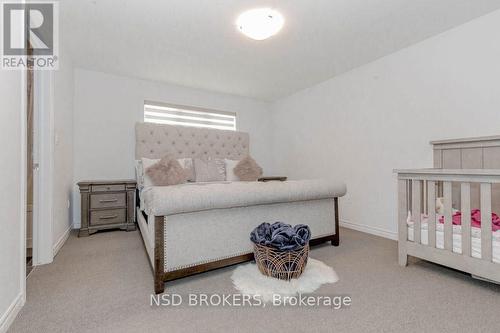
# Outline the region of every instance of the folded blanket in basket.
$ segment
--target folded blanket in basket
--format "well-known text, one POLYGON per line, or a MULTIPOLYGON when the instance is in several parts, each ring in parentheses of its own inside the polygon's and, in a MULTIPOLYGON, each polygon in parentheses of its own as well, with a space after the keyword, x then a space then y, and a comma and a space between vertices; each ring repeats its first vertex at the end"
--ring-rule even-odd
POLYGON ((251 241, 257 244, 273 247, 281 251, 286 251, 295 250, 306 245, 311 237, 311 233, 309 228, 307 225, 299 224, 293 227, 291 225, 280 222, 276 222, 272 224, 265 222, 256 227, 251 233, 250 236, 251 241))

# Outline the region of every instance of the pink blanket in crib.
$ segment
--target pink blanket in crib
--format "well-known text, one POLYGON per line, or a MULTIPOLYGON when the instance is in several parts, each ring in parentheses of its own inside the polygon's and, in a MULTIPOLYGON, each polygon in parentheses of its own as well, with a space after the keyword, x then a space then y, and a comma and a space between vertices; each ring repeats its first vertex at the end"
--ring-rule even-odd
MULTIPOLYGON (((471 223, 472 227, 475 227, 480 228, 481 224, 481 213, 479 209, 473 209, 471 212, 471 223)), ((492 213, 492 229, 494 232, 500 230, 500 219, 498 215, 494 213, 492 213)), ((453 215, 452 219, 453 225, 461 225, 461 212, 459 211, 453 215)), ((440 216, 439 219, 439 223, 444 224, 444 216, 440 216)))

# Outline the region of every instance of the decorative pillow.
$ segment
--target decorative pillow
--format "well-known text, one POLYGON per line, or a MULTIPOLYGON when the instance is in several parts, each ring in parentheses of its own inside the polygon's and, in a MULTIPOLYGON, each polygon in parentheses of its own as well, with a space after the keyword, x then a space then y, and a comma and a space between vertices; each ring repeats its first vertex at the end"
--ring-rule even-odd
POLYGON ((152 183, 156 186, 164 186, 181 184, 186 182, 187 178, 187 172, 180 164, 176 159, 165 157, 158 162, 149 167, 145 171, 146 175, 151 179, 152 183))
POLYGON ((262 176, 263 171, 261 167, 257 164, 255 160, 249 156, 247 156, 240 161, 239 161, 234 170, 234 174, 242 181, 255 181, 262 176))
POLYGON ((142 177, 143 187, 150 187, 155 185, 153 183, 149 176, 145 173, 146 169, 159 162, 161 160, 159 159, 158 159, 141 158, 142 164, 142 177))
POLYGON ((195 182, 196 180, 194 165, 193 160, 192 158, 180 158, 182 159, 178 159, 178 161, 182 167, 186 170, 187 174, 187 181, 191 182, 195 182))
POLYGON ((226 177, 226 181, 237 181, 241 180, 234 174, 234 169, 236 166, 240 161, 239 160, 235 160, 225 159, 225 163, 226 177))
POLYGON ((220 169, 224 164, 224 160, 214 159, 204 159, 194 158, 194 165, 196 177, 196 182, 202 182, 221 181, 225 180, 225 169, 220 169))
MULTIPOLYGON (((160 159, 141 158, 140 163, 142 166, 139 170, 142 176, 136 178, 141 179, 143 187, 155 186, 150 178, 144 171, 151 166, 160 161, 160 159)), ((193 158, 182 158, 177 160, 184 169, 186 169, 187 177, 187 181, 195 182, 195 174, 193 162, 193 158)))

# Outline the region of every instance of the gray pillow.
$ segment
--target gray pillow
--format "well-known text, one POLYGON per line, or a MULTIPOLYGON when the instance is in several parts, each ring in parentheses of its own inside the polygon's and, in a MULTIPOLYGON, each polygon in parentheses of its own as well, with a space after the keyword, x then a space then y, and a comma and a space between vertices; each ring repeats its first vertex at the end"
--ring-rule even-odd
POLYGON ((175 185, 185 183, 187 180, 187 172, 180 164, 176 159, 165 157, 158 162, 149 167, 145 171, 146 175, 151 179, 152 183, 156 186, 160 186, 175 185))
POLYGON ((249 156, 247 156, 241 160, 237 164, 234 169, 234 174, 242 181, 255 181, 262 176, 263 171, 261 167, 257 164, 255 160, 249 156))
POLYGON ((196 182, 225 181, 225 161, 221 159, 204 159, 194 158, 194 166, 196 178, 196 182))

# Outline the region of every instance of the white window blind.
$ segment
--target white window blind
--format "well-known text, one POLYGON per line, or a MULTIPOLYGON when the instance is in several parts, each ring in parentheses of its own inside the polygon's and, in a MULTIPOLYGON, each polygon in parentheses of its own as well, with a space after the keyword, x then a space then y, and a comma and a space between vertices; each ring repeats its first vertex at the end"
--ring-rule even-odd
POLYGON ((227 130, 236 130, 236 113, 211 110, 192 107, 164 104, 165 103, 146 102, 144 104, 144 122, 199 127, 227 130))

